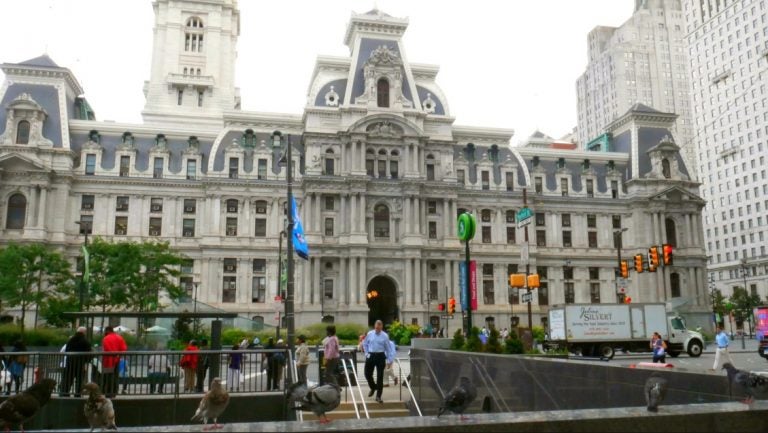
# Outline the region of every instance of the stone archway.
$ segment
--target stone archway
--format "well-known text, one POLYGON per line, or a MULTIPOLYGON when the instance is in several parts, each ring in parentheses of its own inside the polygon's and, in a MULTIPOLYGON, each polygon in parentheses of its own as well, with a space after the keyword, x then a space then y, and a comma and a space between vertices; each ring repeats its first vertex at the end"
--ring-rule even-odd
POLYGON ((369 308, 368 317, 368 325, 372 327, 376 320, 382 320, 385 325, 392 323, 399 317, 399 310, 397 302, 397 289, 396 284, 390 277, 384 276, 377 276, 370 281, 367 287, 366 292, 367 304, 369 308))

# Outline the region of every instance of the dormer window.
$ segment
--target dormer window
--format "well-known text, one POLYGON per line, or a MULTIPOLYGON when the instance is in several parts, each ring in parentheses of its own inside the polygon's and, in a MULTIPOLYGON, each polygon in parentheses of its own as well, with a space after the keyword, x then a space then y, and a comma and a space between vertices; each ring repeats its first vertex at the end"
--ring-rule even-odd
POLYGON ((30 135, 30 124, 27 120, 23 120, 18 123, 17 128, 16 140, 16 144, 28 144, 30 135))
POLYGON ((377 106, 380 107, 387 108, 390 106, 389 99, 389 82, 384 78, 380 78, 377 83, 377 106))

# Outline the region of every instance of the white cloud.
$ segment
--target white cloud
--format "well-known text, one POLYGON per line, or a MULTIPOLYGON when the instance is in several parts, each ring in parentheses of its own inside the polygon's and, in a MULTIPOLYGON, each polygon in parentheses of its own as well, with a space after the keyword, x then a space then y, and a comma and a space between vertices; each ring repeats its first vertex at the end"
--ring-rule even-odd
MULTIPOLYGON (((457 124, 516 129, 515 143, 538 129, 555 137, 563 135, 576 125, 575 82, 586 66, 586 34, 597 25, 618 26, 632 15, 631 0, 564 0, 510 1, 378 0, 378 8, 396 17, 409 17, 410 23, 404 38, 407 58, 413 62, 438 64, 441 68, 437 80, 446 94, 457 124)), ((4 4, 0 20, 0 62, 18 63, 46 52, 61 66, 71 69, 85 89, 85 93, 100 120, 139 122, 144 100, 142 85, 149 78, 152 47, 153 11, 149 0, 81 0, 75 1, 29 0, 4 4)), ((374 7, 371 0, 285 0, 277 2, 240 0, 241 34, 239 41, 236 80, 246 110, 300 113, 304 106, 308 84, 316 55, 348 56, 343 37, 351 12, 364 12, 374 7)))

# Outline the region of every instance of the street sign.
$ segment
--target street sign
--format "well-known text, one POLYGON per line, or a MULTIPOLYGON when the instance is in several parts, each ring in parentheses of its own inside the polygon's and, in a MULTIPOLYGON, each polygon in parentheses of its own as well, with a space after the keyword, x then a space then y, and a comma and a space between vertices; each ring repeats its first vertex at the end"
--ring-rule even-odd
POLYGON ((525 292, 527 293, 523 293, 521 297, 522 302, 527 303, 533 302, 532 301, 533 293, 531 292, 525 292))
POLYGON ((522 228, 530 224, 532 219, 532 213, 530 209, 525 207, 516 213, 517 227, 518 229, 522 228))
POLYGON ((440 315, 441 319, 445 319, 448 320, 453 318, 453 316, 451 315, 440 315))
POLYGON ((282 297, 280 295, 276 295, 278 296, 275 296, 274 300, 278 302, 281 302, 282 301, 282 297))

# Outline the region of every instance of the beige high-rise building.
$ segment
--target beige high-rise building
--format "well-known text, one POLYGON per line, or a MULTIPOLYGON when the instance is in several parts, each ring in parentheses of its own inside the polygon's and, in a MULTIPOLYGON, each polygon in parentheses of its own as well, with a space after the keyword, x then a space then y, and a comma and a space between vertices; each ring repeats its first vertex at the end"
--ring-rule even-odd
POLYGON ((676 144, 680 147, 692 177, 696 179, 694 147, 692 142, 693 132, 689 99, 688 62, 685 50, 685 38, 684 19, 680 0, 636 0, 633 15, 619 27, 596 26, 588 35, 588 62, 585 72, 577 79, 578 115, 578 140, 585 149, 595 139, 606 132, 606 126, 637 103, 652 107, 657 110, 678 115, 672 129, 676 144))
POLYGON ((768 63, 768 2, 764 0, 686 0, 684 4, 691 66, 691 93, 698 149, 701 195, 707 202, 704 212, 704 225, 709 263, 710 288, 720 289, 727 297, 735 286, 744 287, 764 300, 768 290, 768 255, 766 239, 768 235, 768 172, 766 166, 768 155, 768 90, 766 86, 768 63))

